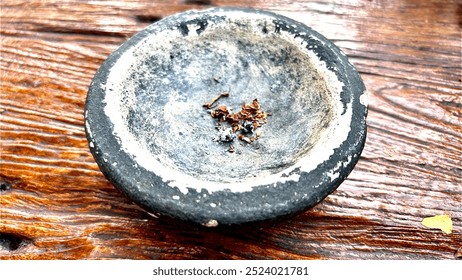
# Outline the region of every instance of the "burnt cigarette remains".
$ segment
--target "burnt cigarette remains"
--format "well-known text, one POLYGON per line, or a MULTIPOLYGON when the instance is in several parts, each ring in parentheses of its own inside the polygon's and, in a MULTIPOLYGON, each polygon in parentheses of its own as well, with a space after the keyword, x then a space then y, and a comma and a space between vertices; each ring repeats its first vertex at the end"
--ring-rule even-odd
POLYGON ((222 97, 228 97, 229 95, 229 93, 228 92, 224 92, 218 95, 208 103, 204 104, 203 103, 203 107, 208 108, 206 109, 210 109, 216 101, 217 101, 222 97))
MULTIPOLYGON (((232 110, 228 109, 226 105, 219 105, 216 109, 209 111, 212 118, 219 120, 217 124, 218 134, 213 139, 214 141, 221 142, 233 142, 236 138, 246 143, 251 144, 261 136, 261 131, 256 131, 258 128, 267 123, 267 117, 272 115, 261 110, 260 105, 256 97, 251 103, 247 104, 243 103, 240 111, 236 113, 232 113, 232 110)), ((229 97, 229 92, 224 92, 217 96, 211 101, 202 106, 209 110, 221 97, 229 97)), ((234 146, 231 143, 228 152, 234 152, 235 150, 234 146)))

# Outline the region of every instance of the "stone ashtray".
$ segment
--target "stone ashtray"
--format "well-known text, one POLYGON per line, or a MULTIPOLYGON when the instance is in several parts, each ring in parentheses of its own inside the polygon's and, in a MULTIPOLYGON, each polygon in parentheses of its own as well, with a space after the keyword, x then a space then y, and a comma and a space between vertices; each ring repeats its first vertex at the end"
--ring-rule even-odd
POLYGON ((227 225, 278 218, 302 211, 315 205, 336 189, 356 164, 365 142, 367 109, 365 87, 360 77, 345 55, 331 42, 305 25, 283 16, 259 10, 232 8, 215 8, 210 10, 185 12, 158 21, 135 35, 109 56, 95 75, 87 95, 85 115, 87 136, 90 148, 101 170, 112 183, 136 203, 152 214, 171 216, 208 226, 227 225))

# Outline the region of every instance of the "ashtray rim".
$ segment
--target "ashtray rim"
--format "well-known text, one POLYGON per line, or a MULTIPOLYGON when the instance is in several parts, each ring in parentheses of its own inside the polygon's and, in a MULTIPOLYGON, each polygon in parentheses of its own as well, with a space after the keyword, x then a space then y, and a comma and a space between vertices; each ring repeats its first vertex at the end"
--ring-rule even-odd
POLYGON ((110 55, 97 72, 91 83, 87 97, 85 111, 85 129, 90 149, 103 174, 119 189, 135 202, 149 212, 158 215, 164 214, 208 226, 215 226, 219 224, 236 224, 277 218, 298 212, 311 207, 318 203, 339 186, 352 170, 358 160, 364 146, 366 137, 367 98, 365 87, 357 71, 340 49, 322 35, 303 24, 281 15, 265 11, 246 8, 213 8, 203 11, 189 11, 171 16, 155 23, 136 34, 110 55), (113 66, 128 49, 156 31, 157 27, 163 25, 174 25, 186 21, 190 22, 196 18, 212 20, 211 16, 218 14, 223 15, 239 12, 251 15, 258 14, 278 21, 287 28, 286 32, 293 34, 295 31, 306 34, 306 39, 313 35, 321 44, 316 45, 323 50, 311 50, 325 62, 335 66, 330 69, 344 84, 342 91, 343 103, 346 107, 351 106, 352 113, 348 136, 327 160, 307 172, 300 170, 292 171, 299 180, 288 180, 265 185, 259 185, 244 191, 235 191, 228 189, 211 190, 204 188, 190 189, 186 192, 170 185, 157 174, 139 165, 133 157, 126 153, 113 132, 113 125, 104 112, 102 105, 105 99, 106 91, 104 85, 113 66))

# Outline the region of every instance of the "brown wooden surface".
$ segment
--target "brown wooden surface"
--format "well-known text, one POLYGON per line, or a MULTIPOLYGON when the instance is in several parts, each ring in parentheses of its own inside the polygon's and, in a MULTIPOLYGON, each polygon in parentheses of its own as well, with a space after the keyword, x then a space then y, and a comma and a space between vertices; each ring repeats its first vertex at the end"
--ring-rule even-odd
POLYGON ((461 43, 462 3, 457 0, 374 0, 288 1, 284 0, 186 1, 56 1, 1 0, 1 75, 0 134, 1 140, 0 197, 0 259, 90 259, 111 258, 150 259, 453 259, 460 257, 462 244, 462 140, 461 43), (84 132, 83 111, 86 92, 93 75, 104 59, 131 35, 158 19, 183 10, 225 5, 258 7, 280 13, 305 23, 335 42, 350 58, 362 75, 369 92, 368 138, 364 151, 354 171, 338 190, 313 209, 281 223, 228 228, 208 229, 171 220, 153 218, 128 201, 104 178, 90 154, 84 132), (455 227, 451 234, 423 227, 420 220, 438 214, 449 214, 455 227))

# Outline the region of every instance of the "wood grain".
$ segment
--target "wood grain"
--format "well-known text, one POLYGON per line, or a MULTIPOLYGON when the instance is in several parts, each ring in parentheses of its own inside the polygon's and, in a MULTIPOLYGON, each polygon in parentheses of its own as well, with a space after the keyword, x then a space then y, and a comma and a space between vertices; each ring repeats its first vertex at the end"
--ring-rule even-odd
POLYGON ((461 47, 462 5, 458 0, 436 1, 405 0, 259 1, 242 0, 228 1, 41 1, 22 1, 2 0, 1 5, 1 42, 0 143, 1 151, 0 186, 0 259, 334 259, 453 259, 461 257, 462 239, 462 73, 461 47), (339 189, 314 208, 289 219, 277 222, 213 229, 208 229, 165 218, 158 219, 148 215, 120 194, 101 174, 89 151, 85 137, 82 114, 88 86, 96 70, 106 57, 129 37, 149 24, 171 14, 190 9, 202 9, 210 6, 242 6, 266 9, 286 15, 309 25, 336 43, 350 58, 361 74, 369 92, 368 136, 364 151, 354 171, 339 189), (454 228, 451 234, 423 227, 420 222, 425 217, 444 213, 452 217, 454 228))

